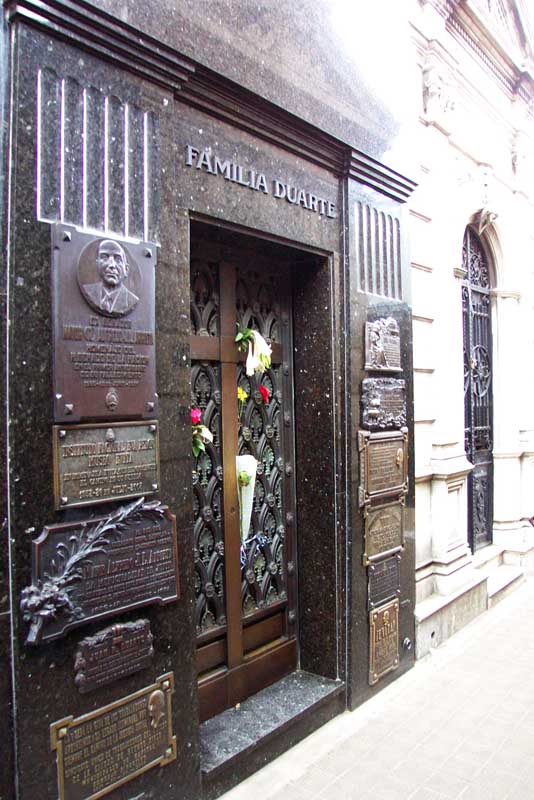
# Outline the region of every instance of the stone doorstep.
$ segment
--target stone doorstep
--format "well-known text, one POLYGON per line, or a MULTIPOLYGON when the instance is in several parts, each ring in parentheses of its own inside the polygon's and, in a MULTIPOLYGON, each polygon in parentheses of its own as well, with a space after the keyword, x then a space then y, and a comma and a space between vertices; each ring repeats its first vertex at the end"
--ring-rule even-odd
POLYGON ((501 565, 488 576, 487 586, 488 592, 488 607, 494 606, 522 584, 526 579, 524 570, 520 567, 505 565, 501 565))
POLYGON ((415 611, 415 617, 416 623, 422 622, 440 611, 447 606, 455 602, 456 600, 472 590, 488 578, 484 575, 475 573, 474 577, 471 581, 450 594, 444 595, 433 594, 425 600, 417 604, 415 611))
POLYGON ((206 800, 217 797, 228 790, 314 731, 318 727, 345 710, 345 683, 298 670, 242 702, 238 707, 229 709, 203 723, 200 727, 202 796, 206 800))
POLYGON ((473 556, 473 565, 477 570, 484 571, 484 574, 488 574, 494 569, 502 565, 503 561, 503 555, 506 549, 504 546, 492 544, 475 552, 473 556))

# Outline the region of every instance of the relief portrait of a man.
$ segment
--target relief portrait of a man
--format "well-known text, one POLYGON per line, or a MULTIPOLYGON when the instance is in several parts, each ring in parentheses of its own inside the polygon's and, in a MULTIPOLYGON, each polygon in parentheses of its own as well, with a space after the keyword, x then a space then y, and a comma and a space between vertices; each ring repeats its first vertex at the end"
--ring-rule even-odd
POLYGON ((104 315, 113 317, 127 314, 134 308, 139 301, 139 297, 127 288, 125 282, 129 273, 129 266, 125 251, 119 243, 112 240, 103 240, 99 246, 96 261, 97 270, 101 280, 96 283, 82 285, 82 293, 89 304, 104 315))

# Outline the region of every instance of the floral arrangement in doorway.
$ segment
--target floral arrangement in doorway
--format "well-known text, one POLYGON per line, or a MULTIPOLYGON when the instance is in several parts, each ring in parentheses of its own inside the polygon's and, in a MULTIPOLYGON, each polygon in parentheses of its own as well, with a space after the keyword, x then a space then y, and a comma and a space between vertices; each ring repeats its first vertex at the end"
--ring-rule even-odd
POLYGON ((249 377, 257 373, 262 373, 271 366, 271 359, 272 349, 260 333, 250 328, 243 327, 237 323, 237 333, 235 339, 237 345, 240 352, 248 352, 246 363, 246 373, 249 377))
POLYGON ((205 444, 208 442, 213 442, 213 436, 210 430, 205 425, 201 423, 202 415, 201 409, 197 408, 191 408, 192 438, 192 451, 195 458, 197 458, 200 453, 205 451, 205 444))
MULTIPOLYGON (((243 564, 246 557, 246 546, 251 540, 247 539, 252 513, 256 475, 258 462, 252 454, 236 455, 237 478, 240 510, 241 560, 243 564)), ((235 340, 240 352, 248 352, 246 362, 246 373, 249 378, 256 373, 262 375, 271 365, 271 357, 272 349, 260 333, 250 328, 244 327, 238 324, 235 340)), ((237 391, 239 428, 242 423, 242 415, 248 395, 242 387, 238 387, 237 391)), ((269 403, 269 389, 260 383, 258 388, 264 405, 269 403)))

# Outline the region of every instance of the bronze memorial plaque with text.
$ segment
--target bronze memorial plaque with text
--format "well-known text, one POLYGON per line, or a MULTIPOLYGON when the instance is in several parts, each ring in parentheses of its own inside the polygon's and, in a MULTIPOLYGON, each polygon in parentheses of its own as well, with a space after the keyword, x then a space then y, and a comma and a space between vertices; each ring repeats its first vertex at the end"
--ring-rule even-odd
POLYGON ((384 372, 401 372, 400 333, 398 323, 394 318, 380 318, 374 321, 365 323, 365 369, 384 372))
POLYGON ((400 595, 400 563, 401 557, 399 553, 375 562, 368 567, 368 603, 369 609, 373 609, 388 600, 390 600, 400 595))
POLYGON ((62 637, 72 628, 122 612, 151 604, 166 604, 179 598, 176 526, 174 515, 158 502, 147 503, 142 498, 113 512, 107 517, 97 517, 83 521, 47 526, 32 546, 32 584, 21 592, 21 610, 30 627, 26 644, 37 644, 62 637))
POLYGON ((158 422, 116 423, 89 425, 53 426, 54 458, 54 499, 56 509, 89 505, 153 494, 159 488, 159 449, 158 422))
POLYGON ((173 734, 172 723, 172 696, 174 689, 174 674, 170 672, 158 678, 156 682, 132 694, 80 717, 68 716, 50 725, 51 750, 56 752, 59 800, 96 800, 154 767, 167 765, 176 759, 176 738, 173 734))
POLYGON ((393 428, 399 429, 406 425, 406 401, 405 380, 390 378, 367 378, 362 381, 362 426, 373 430, 393 428))
POLYGON ((155 377, 155 271, 157 251, 155 244, 142 242, 134 243, 81 232, 70 226, 58 224, 52 227, 52 292, 54 331, 54 417, 56 422, 133 417, 151 418, 157 414, 157 399, 155 377))
POLYGON ((81 641, 78 646, 75 658, 75 683, 80 693, 86 693, 107 685, 146 668, 151 665, 154 653, 152 636, 149 619, 143 619, 132 622, 114 624, 81 641))
POLYGON ((370 637, 369 642, 369 685, 375 685, 381 677, 399 666, 399 599, 394 600, 379 608, 372 610, 369 614, 370 637))
POLYGON ((403 431, 371 433, 367 431, 358 431, 358 446, 360 453, 360 475, 359 502, 361 506, 377 498, 384 498, 390 495, 400 496, 406 494, 408 489, 408 479, 407 430, 403 431))
POLYGON ((374 507, 367 505, 365 509, 365 546, 362 563, 367 564, 374 562, 378 558, 390 555, 401 550, 403 545, 404 506, 402 501, 394 501, 396 502, 374 507))

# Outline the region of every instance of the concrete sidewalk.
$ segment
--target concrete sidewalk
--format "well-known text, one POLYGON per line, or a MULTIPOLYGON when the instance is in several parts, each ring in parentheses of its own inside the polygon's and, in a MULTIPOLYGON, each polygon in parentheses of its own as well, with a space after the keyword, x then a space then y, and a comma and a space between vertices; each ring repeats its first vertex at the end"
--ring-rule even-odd
POLYGON ((430 655, 388 688, 353 712, 341 715, 224 796, 223 800, 377 800, 534 800, 534 580, 529 581, 430 655))

